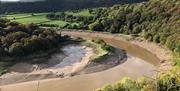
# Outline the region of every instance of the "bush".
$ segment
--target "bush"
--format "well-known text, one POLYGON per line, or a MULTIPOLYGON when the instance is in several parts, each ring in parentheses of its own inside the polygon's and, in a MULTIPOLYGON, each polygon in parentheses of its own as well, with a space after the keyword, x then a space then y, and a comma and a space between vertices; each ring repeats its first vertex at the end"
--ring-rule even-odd
POLYGON ((129 78, 126 77, 122 79, 122 80, 115 84, 111 85, 106 85, 100 89, 95 90, 98 91, 179 91, 180 89, 180 79, 179 81, 180 77, 178 75, 174 74, 164 74, 160 75, 157 79, 157 80, 152 81, 148 79, 142 78, 141 77, 138 81, 134 81, 129 78))
POLYGON ((160 36, 159 35, 155 35, 153 38, 153 41, 156 43, 160 43, 160 36))
POLYGON ((177 77, 179 80, 179 78, 172 74, 162 74, 159 78, 158 80, 157 78, 157 90, 160 91, 179 91, 180 89, 180 81, 177 80, 177 77))

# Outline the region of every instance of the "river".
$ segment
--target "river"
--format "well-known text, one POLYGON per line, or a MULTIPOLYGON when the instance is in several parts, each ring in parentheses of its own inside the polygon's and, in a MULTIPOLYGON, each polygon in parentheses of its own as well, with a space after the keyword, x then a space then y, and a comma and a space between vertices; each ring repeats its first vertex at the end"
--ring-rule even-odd
POLYGON ((153 54, 145 49, 138 46, 132 44, 126 41, 124 41, 120 38, 107 34, 100 34, 73 32, 63 32, 63 34, 65 34, 77 37, 81 37, 87 39, 95 39, 99 38, 103 39, 109 44, 115 47, 123 49, 128 53, 128 59, 123 63, 117 66, 107 70, 100 72, 89 74, 80 75, 68 78, 61 78, 44 80, 29 82, 12 85, 4 86, 0 87, 2 91, 92 91, 108 83, 110 84, 116 82, 124 77, 131 77, 132 79, 136 79, 140 77, 145 76, 151 78, 155 76, 156 76, 157 71, 156 71, 159 64, 159 59, 153 54))

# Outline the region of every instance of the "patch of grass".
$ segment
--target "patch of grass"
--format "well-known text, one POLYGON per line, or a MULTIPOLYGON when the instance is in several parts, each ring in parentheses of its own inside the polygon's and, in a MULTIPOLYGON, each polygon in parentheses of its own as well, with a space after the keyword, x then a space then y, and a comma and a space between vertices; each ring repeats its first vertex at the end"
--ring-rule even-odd
POLYGON ((174 63, 175 66, 179 66, 180 68, 180 53, 177 52, 173 52, 172 54, 173 58, 172 56, 173 59, 171 59, 175 62, 174 63))
POLYGON ((92 30, 88 30, 86 31, 92 33, 94 31, 92 30))
MULTIPOLYGON (((63 21, 59 20, 50 20, 46 18, 46 15, 49 13, 23 13, 19 14, 13 14, 9 15, 5 15, 4 14, 5 18, 12 20, 10 21, 14 21, 24 24, 28 24, 32 23, 36 24, 40 25, 38 24, 43 24, 56 25, 60 27, 64 27, 67 23, 68 25, 68 22, 63 21)), ((70 24, 73 26, 73 25, 77 25, 77 26, 80 24, 76 23, 69 23, 70 24)))
POLYGON ((109 54, 110 52, 111 51, 107 50, 104 48, 103 47, 101 44, 94 42, 90 40, 87 40, 85 41, 81 44, 92 47, 94 49, 94 53, 90 60, 92 60, 92 61, 101 57, 103 57, 109 54))
POLYGON ((5 16, 6 18, 11 20, 15 18, 18 19, 18 18, 22 18, 31 16, 31 14, 25 13, 23 14, 17 14, 7 15, 5 16))
POLYGON ((58 27, 63 27, 67 24, 69 23, 67 22, 58 20, 54 20, 52 21, 47 22, 43 23, 40 24, 52 24, 60 26, 58 27))
POLYGON ((25 24, 35 23, 36 24, 45 22, 50 21, 44 16, 46 15, 37 15, 33 16, 24 18, 12 20, 14 21, 25 24))
POLYGON ((79 12, 71 12, 69 11, 64 13, 75 16, 81 16, 88 17, 93 16, 93 14, 89 14, 91 13, 87 10, 83 10, 79 12))
MULTIPOLYGON (((3 17, 12 20, 10 21, 14 21, 24 24, 28 24, 32 23, 40 25, 40 24, 44 25, 42 24, 53 25, 60 27, 63 27, 67 25, 68 24, 73 25, 71 26, 77 25, 75 26, 79 26, 79 23, 71 23, 59 20, 50 20, 46 18, 46 15, 49 13, 18 13, 20 14, 15 14, 3 15, 3 17)), ((90 14, 88 10, 81 10, 83 11, 72 12, 68 11, 64 13, 66 13, 74 16, 83 16, 85 17, 92 16, 92 14, 90 14)), ((59 11, 58 13, 60 13, 59 11)))
POLYGON ((5 15, 4 14, 5 18, 12 20, 15 18, 16 19, 20 19, 29 17, 38 16, 46 15, 48 13, 20 13, 18 14, 13 14, 5 15))

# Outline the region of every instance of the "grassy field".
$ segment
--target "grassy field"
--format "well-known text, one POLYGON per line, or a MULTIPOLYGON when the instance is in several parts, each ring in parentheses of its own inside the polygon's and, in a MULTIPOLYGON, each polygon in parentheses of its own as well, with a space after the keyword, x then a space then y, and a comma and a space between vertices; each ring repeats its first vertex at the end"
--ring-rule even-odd
POLYGON ((75 12, 68 12, 70 11, 64 13, 75 16, 82 16, 86 17, 93 16, 93 14, 89 14, 91 13, 87 10, 82 10, 82 11, 74 13, 75 12))
POLYGON ((68 22, 63 21, 59 20, 50 20, 46 18, 46 15, 49 13, 33 13, 35 14, 29 13, 25 13, 23 14, 17 14, 5 15, 4 18, 11 19, 9 20, 14 21, 24 24, 28 24, 32 23, 37 24, 55 24, 59 26, 60 27, 64 27, 68 22))
POLYGON ((6 18, 12 20, 15 18, 18 18, 16 19, 21 18, 32 16, 29 14, 13 14, 11 15, 6 15, 6 18))
MULTIPOLYGON (((68 23, 73 25, 75 24, 79 24, 77 23, 71 23, 59 20, 50 20, 46 18, 46 15, 49 13, 22 13, 18 14, 15 14, 3 15, 3 17, 11 20, 11 21, 15 21, 23 24, 31 24, 29 23, 40 24, 38 25, 43 24, 51 24, 58 25, 60 27, 64 27, 67 23, 68 25, 68 23)), ((94 15, 90 14, 88 10, 83 10, 79 12, 74 12, 68 11, 64 13, 69 14, 75 16, 82 16, 87 17, 92 16, 94 15)), ((62 12, 57 12, 57 14, 60 13, 62 12)))
POLYGON ((45 16, 46 15, 36 15, 32 16, 26 15, 30 17, 21 18, 19 19, 15 19, 12 21, 16 21, 24 24, 33 23, 37 24, 49 21, 45 16))
POLYGON ((53 20, 55 21, 51 21, 42 23, 40 24, 53 24, 57 25, 61 27, 64 27, 68 22, 57 20, 53 20))

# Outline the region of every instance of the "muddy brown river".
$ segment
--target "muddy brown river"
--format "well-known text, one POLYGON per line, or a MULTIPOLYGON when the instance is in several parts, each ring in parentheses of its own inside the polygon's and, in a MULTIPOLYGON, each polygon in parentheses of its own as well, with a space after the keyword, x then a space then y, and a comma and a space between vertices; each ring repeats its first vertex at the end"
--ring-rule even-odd
POLYGON ((76 37, 80 37, 86 39, 102 39, 107 43, 112 46, 123 49, 129 54, 131 55, 142 59, 149 63, 153 64, 153 65, 157 66, 159 65, 159 61, 161 61, 157 58, 158 57, 145 49, 141 47, 130 43, 130 42, 122 40, 123 39, 119 37, 119 36, 106 33, 91 33, 81 32, 77 32, 69 31, 71 32, 65 31, 63 31, 62 34, 68 35, 76 37))
POLYGON ((86 39, 95 39, 99 38, 102 39, 109 44, 115 47, 123 49, 127 52, 128 56, 128 59, 123 63, 117 66, 107 70, 100 72, 89 74, 80 75, 68 78, 64 78, 62 79, 60 78, 52 79, 37 81, 23 83, 5 86, 1 86, 1 91, 92 91, 108 83, 110 84, 116 82, 124 77, 131 77, 132 79, 136 79, 143 76, 152 78, 153 77, 157 74, 157 68, 159 64, 159 59, 153 54, 145 49, 130 43, 130 42, 122 40, 122 39, 116 36, 108 34, 97 33, 95 34, 91 33, 79 32, 69 32, 65 31, 61 34, 77 37, 80 37, 86 39))

